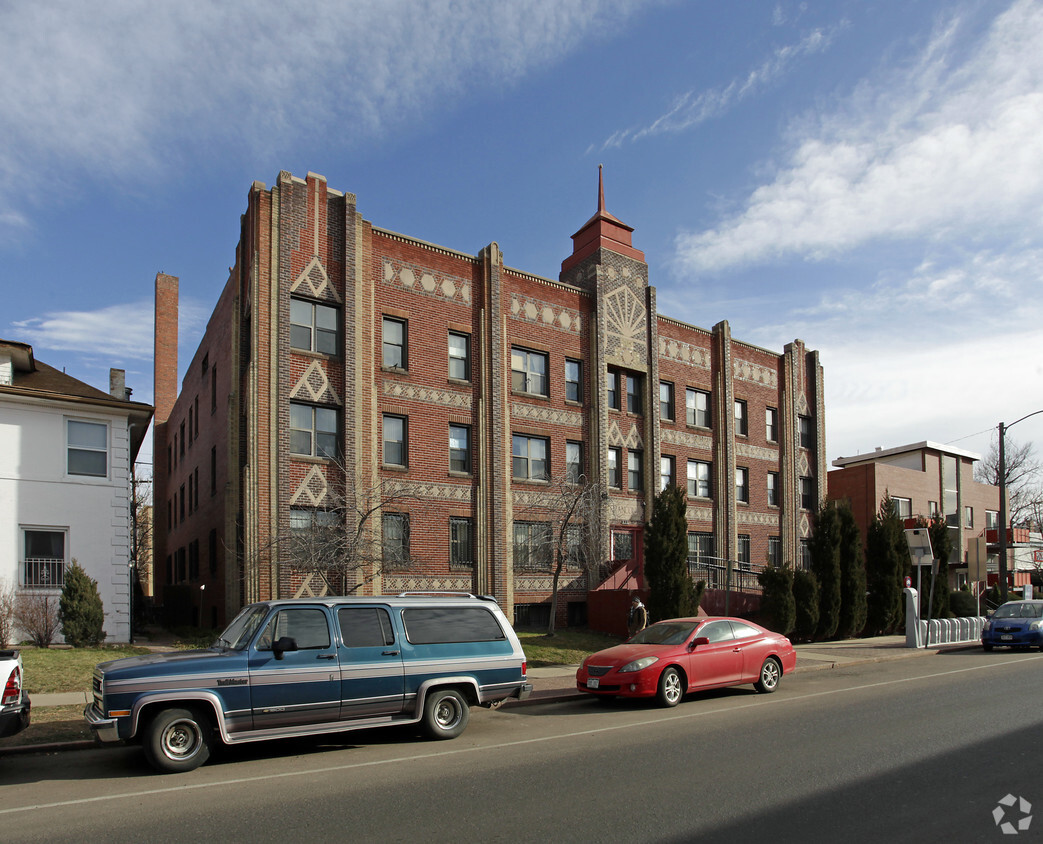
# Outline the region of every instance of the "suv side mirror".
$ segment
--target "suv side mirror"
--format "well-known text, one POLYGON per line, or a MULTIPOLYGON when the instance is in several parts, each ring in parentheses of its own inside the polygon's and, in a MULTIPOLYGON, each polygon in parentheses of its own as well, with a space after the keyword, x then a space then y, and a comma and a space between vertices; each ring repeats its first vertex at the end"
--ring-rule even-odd
POLYGON ((689 650, 693 650, 697 647, 701 645, 708 645, 709 641, 708 637, 702 636, 694 638, 688 647, 689 650))
POLYGON ((292 637, 284 636, 275 641, 272 646, 273 654, 276 660, 282 660, 284 652, 297 651, 298 647, 296 640, 292 637))

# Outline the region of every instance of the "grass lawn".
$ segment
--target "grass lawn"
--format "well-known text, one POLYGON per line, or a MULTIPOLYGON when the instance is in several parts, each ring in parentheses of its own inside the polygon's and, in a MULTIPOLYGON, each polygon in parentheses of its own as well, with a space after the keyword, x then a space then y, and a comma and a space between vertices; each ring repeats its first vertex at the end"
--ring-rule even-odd
POLYGON ((532 631, 518 630, 517 632, 530 667, 565 664, 569 665, 578 664, 589 654, 620 643, 620 638, 582 628, 558 630, 552 636, 543 631, 532 631))
POLYGON ((31 695, 70 692, 90 692, 94 667, 101 662, 149 652, 145 648, 125 646, 91 648, 21 648, 25 687, 31 695))

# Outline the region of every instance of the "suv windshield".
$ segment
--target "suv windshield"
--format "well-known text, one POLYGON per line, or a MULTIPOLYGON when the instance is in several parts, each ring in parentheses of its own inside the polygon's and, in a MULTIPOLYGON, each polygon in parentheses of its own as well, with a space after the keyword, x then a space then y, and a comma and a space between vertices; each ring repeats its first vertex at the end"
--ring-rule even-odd
POLYGON ((1043 617, 1043 603, 1016 602, 1005 604, 998 608, 994 614, 993 618, 1039 618, 1043 617))
POLYGON ((233 649, 241 649, 246 647, 250 640, 265 618, 269 609, 267 605, 253 605, 243 609, 229 625, 214 643, 214 647, 225 647, 233 649))

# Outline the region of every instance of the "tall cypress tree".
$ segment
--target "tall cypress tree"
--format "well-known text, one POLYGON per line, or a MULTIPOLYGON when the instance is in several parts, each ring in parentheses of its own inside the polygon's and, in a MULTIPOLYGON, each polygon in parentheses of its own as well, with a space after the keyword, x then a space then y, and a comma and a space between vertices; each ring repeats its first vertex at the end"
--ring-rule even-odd
POLYGON ((96 583, 74 559, 65 572, 63 589, 59 601, 59 619, 65 642, 75 647, 96 646, 105 639, 103 605, 96 583))
POLYGON ((679 487, 670 485, 660 492, 653 501, 652 520, 646 525, 644 573, 650 592, 648 608, 651 621, 697 615, 701 589, 697 591, 688 571, 687 558, 687 538, 686 497, 679 487))
POLYGON ((867 626, 874 635, 891 633, 899 627, 903 619, 902 600, 902 581, 910 566, 908 543, 905 536, 903 523, 899 517, 893 500, 888 493, 881 502, 880 509, 871 522, 867 534, 866 567, 868 596, 867 601, 867 626))
POLYGON ((796 569, 793 574, 793 595, 795 607, 795 624, 793 632, 796 638, 807 641, 813 638, 818 626, 819 616, 819 592, 817 579, 812 571, 801 569, 796 569))
POLYGON ((796 621, 796 611, 793 590, 793 570, 788 567, 767 567, 758 572, 758 580, 762 587, 762 599, 761 610, 765 614, 768 628, 783 635, 789 634, 794 628, 796 621))
POLYGON ((837 508, 840 525, 840 542, 838 552, 841 576, 841 607, 838 628, 838 636, 847 638, 857 636, 862 632, 866 625, 867 606, 866 599, 866 571, 863 554, 861 533, 849 505, 841 504, 837 508))
POLYGON ((835 636, 839 622, 841 603, 841 574, 839 558, 840 534, 840 522, 834 501, 827 501, 817 513, 809 544, 811 567, 819 584, 819 615, 816 633, 817 638, 827 640, 835 636))

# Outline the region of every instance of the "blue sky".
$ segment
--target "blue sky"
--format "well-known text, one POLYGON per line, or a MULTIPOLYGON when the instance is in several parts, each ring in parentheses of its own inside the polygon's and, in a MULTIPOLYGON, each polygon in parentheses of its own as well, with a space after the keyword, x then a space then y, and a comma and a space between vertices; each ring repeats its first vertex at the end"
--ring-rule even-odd
MULTIPOLYGON (((661 312, 705 328, 727 318, 735 338, 779 351, 795 337, 820 351, 826 379, 827 460, 927 439, 985 453, 997 428, 1043 406, 1043 1, 875 0, 649 2, 600 0, 372 0, 233 4, 0 0, 0 338, 33 343, 37 358, 105 389, 110 365, 125 368, 136 399, 151 402, 153 281, 158 270, 181 278, 181 366, 187 365, 232 264, 248 190, 255 180, 271 185, 280 170, 321 173, 336 189, 357 193, 359 211, 376 225, 472 254, 496 240, 509 266, 555 279, 575 232, 595 210, 598 164, 604 164, 607 209, 635 229, 634 244, 646 253, 661 312)), ((1043 446, 1043 413, 1016 426, 1010 436, 1043 446)))

